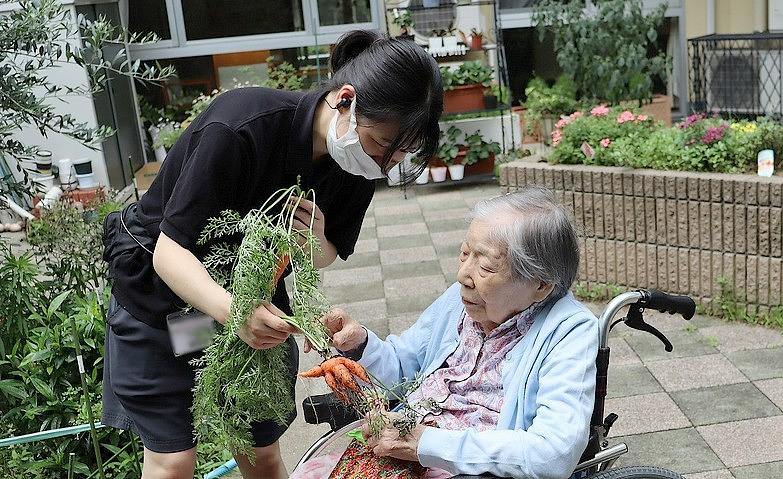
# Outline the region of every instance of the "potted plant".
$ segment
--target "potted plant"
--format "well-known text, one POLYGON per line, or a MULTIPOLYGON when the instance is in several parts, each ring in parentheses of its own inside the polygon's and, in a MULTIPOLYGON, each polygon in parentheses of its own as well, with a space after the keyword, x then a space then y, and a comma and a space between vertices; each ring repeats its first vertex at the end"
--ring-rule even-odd
POLYGON ((484 65, 477 61, 463 62, 457 69, 450 69, 446 67, 440 67, 444 90, 444 113, 449 114, 480 110, 484 108, 484 89, 491 84, 493 71, 490 67, 484 65))
MULTIPOLYGON (((672 60, 659 48, 657 33, 664 21, 667 4, 663 2, 649 13, 645 13, 643 0, 608 0, 593 2, 593 6, 586 10, 583 2, 563 2, 556 0, 542 0, 537 6, 533 19, 541 39, 548 31, 552 34, 558 63, 565 74, 572 78, 580 97, 596 104, 622 105, 625 101, 633 102, 633 106, 641 106, 654 102, 653 79, 659 78, 665 81, 672 60)), ((660 99, 656 103, 664 103, 663 110, 658 111, 653 105, 651 113, 666 124, 671 124, 670 100, 660 99)))
POLYGON ((452 21, 446 28, 442 29, 436 29, 432 30, 432 35, 441 39, 443 49, 452 54, 458 49, 458 40, 455 34, 456 30, 452 21))
POLYGON ((471 50, 482 50, 483 42, 483 34, 475 28, 471 28, 470 43, 468 43, 471 50))
POLYGON ((410 31, 414 25, 414 24, 410 10, 397 10, 396 15, 393 20, 392 23, 400 28, 401 34, 396 38, 413 40, 414 36, 410 31))
POLYGON ((548 141, 554 128, 554 124, 561 115, 567 115, 579 108, 576 99, 576 91, 574 83, 566 75, 561 75, 553 86, 549 86, 545 80, 537 77, 532 79, 525 90, 526 100, 525 126, 528 132, 532 133, 535 129, 539 129, 545 141, 548 141))
POLYGON ((469 175, 467 176, 491 173, 494 171, 494 164, 495 156, 501 152, 501 148, 499 143, 495 141, 487 142, 481 134, 480 129, 474 133, 465 137, 466 153, 464 163, 466 167, 465 174, 469 175))
POLYGON ((456 164, 456 160, 460 152, 459 144, 457 140, 462 133, 460 129, 452 125, 445 133, 441 130, 439 146, 437 153, 430 163, 430 172, 434 182, 441 182, 445 181, 448 170, 448 165, 456 164))
POLYGON ((465 148, 458 143, 458 139, 463 133, 460 129, 455 126, 451 125, 448 129, 445 134, 441 133, 441 141, 438 152, 438 159, 447 167, 450 178, 456 181, 462 180, 464 176, 464 160, 466 153, 465 148))

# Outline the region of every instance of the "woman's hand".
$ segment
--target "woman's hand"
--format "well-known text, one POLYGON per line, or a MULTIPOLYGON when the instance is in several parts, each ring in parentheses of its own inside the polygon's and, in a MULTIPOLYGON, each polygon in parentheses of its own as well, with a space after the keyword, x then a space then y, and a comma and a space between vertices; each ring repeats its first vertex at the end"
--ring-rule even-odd
POLYGON ((393 421, 404 418, 401 414, 393 412, 385 413, 387 420, 387 425, 381 432, 378 437, 370 437, 369 427, 367 423, 363 424, 362 431, 365 437, 368 438, 368 445, 372 448, 375 455, 383 457, 393 457, 397 459, 408 461, 418 462, 417 450, 419 441, 423 433, 427 426, 419 424, 404 437, 400 437, 400 432, 392 425, 393 421))
MULTIPOLYGON (((323 214, 319 207, 311 201, 303 199, 290 198, 287 206, 289 210, 295 207, 297 208, 294 213, 293 228, 298 231, 305 232, 310 229, 310 223, 312 219, 312 233, 322 244, 325 240, 325 219, 323 214)), ((300 235, 297 242, 303 246, 305 238, 300 235)))
POLYGON ((251 347, 255 349, 268 349, 278 345, 285 341, 291 333, 296 332, 295 328, 284 321, 279 317, 286 314, 270 303, 263 303, 255 309, 242 327, 238 331, 238 336, 251 347))
MULTIPOLYGON (((325 218, 321 210, 314 202, 303 199, 300 200, 291 198, 286 208, 292 209, 296 207, 293 220, 293 229, 304 233, 310 229, 311 219, 312 221, 312 233, 318 241, 321 249, 320 254, 316 254, 314 260, 315 266, 320 269, 330 265, 336 259, 337 253, 336 249, 333 244, 326 239, 325 234, 325 218)), ((298 235, 297 242, 300 246, 303 245, 306 239, 304 235, 298 235)))
MULTIPOLYGON (((338 307, 324 314, 320 320, 325 325, 330 336, 332 345, 337 349, 341 351, 351 351, 362 345, 367 338, 367 331, 356 320, 352 319, 348 313, 338 307)), ((304 349, 305 354, 312 349, 309 342, 305 342, 304 349)))

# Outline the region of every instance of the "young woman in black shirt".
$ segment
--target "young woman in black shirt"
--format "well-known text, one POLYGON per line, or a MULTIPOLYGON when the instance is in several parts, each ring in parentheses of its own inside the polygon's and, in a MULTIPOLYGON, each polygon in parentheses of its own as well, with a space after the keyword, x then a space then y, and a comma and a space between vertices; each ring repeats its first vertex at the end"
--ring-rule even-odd
MULTIPOLYGON (((288 92, 258 88, 239 89, 221 94, 188 128, 169 153, 156 180, 140 201, 106 221, 105 254, 114 283, 108 317, 104 373, 103 424, 136 431, 144 445, 143 478, 192 478, 196 459, 191 412, 194 372, 189 363, 194 355, 174 356, 165 318, 188 304, 222 323, 226 322, 232 296, 209 276, 201 261, 206 251, 195 242, 208 219, 229 208, 242 214, 261 205, 274 191, 301 181, 303 187, 315 189, 317 205, 305 200, 296 215, 303 230, 314 210, 314 231, 323 252, 315 259, 318 267, 328 266, 339 256, 344 260, 352 254, 366 210, 374 194, 374 179, 382 178, 410 152, 418 151, 428 159, 437 147, 443 100, 441 80, 436 62, 420 47, 410 41, 385 38, 374 31, 353 31, 340 38, 329 59, 333 75, 323 87, 306 92, 288 92)), ((292 328, 278 317, 290 310, 285 285, 281 281, 271 303, 258 306, 238 335, 253 349, 271 348, 287 340, 291 345, 291 374, 296 375, 298 359, 292 328)), ((286 476, 277 441, 286 428, 271 421, 253 424, 255 466, 245 457, 236 457, 244 477, 282 478, 286 476)))

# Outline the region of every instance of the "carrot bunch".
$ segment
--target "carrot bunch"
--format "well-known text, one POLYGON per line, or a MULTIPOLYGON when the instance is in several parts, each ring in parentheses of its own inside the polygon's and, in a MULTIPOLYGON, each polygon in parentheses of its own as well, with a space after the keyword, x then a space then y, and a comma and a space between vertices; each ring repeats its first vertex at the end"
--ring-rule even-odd
POLYGON ((349 394, 352 392, 362 396, 362 391, 354 378, 358 378, 366 383, 370 383, 370 379, 364 368, 357 362, 341 356, 337 356, 329 359, 307 371, 300 373, 299 376, 305 378, 311 378, 324 377, 325 381, 337 398, 347 404, 349 403, 349 394))

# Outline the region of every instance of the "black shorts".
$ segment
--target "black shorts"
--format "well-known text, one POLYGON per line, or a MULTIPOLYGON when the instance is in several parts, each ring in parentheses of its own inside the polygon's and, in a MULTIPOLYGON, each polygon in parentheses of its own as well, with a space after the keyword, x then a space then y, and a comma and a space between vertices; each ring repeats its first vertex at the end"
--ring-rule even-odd
MULTIPOLYGON (((193 397, 194 369, 189 363, 198 353, 175 358, 172 350, 168 331, 154 328, 134 318, 112 296, 107 317, 108 324, 105 343, 103 386, 103 424, 120 429, 128 429, 139 435, 145 447, 154 452, 169 453, 187 450, 196 445, 193 430, 191 408, 193 397)), ((262 447, 270 445, 277 441, 296 417, 295 411, 284 426, 272 421, 253 423, 251 432, 255 447, 262 447)), ((297 374, 298 367, 298 348, 292 337, 287 340, 292 352, 289 365, 292 379, 297 374)))

